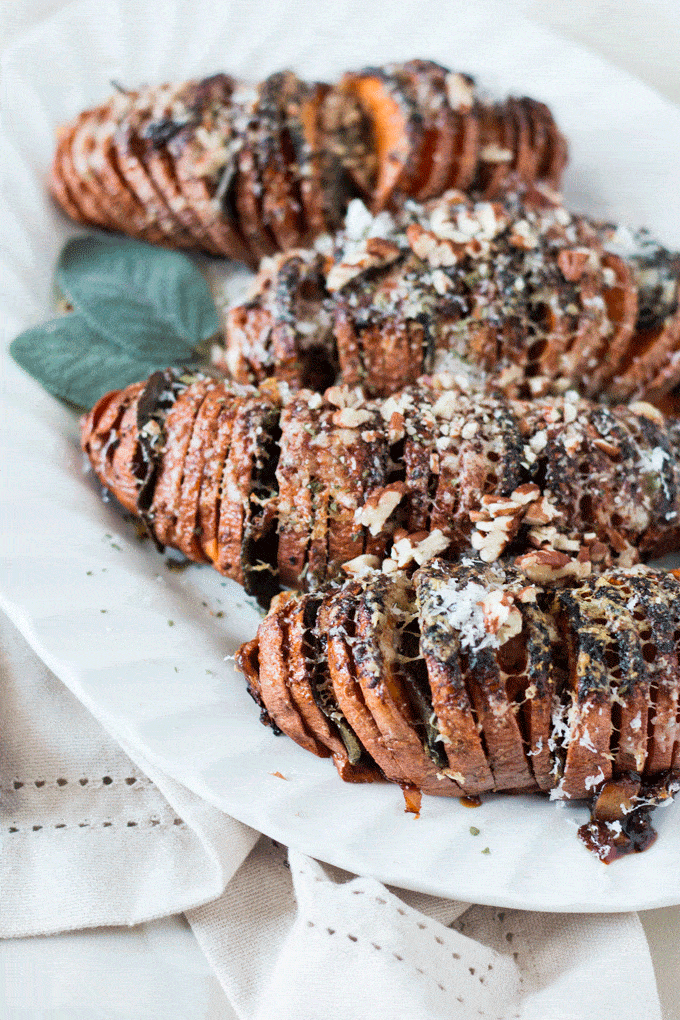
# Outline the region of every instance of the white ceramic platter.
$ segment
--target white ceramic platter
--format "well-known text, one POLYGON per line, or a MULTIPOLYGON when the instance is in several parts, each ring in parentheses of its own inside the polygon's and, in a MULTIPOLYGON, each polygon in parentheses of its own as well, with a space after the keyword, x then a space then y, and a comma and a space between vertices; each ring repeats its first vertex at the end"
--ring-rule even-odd
MULTIPOLYGON (((321 860, 404 887, 482 903, 547 910, 617 911, 680 903, 680 803, 657 812, 658 841, 650 851, 606 867, 582 847, 575 835, 586 811, 530 797, 490 797, 474 811, 454 801, 425 797, 420 819, 406 814, 398 787, 343 785, 329 761, 320 761, 261 726, 242 679, 224 659, 254 633, 260 615, 236 586, 203 567, 174 572, 101 495, 91 475, 84 472, 75 417, 4 358, 2 380, 3 449, 0 602, 39 654, 108 729, 169 774, 238 819, 321 860)), ((231 3, 213 4, 205 0, 127 3, 106 2, 73 4, 8 50, 2 69, 2 136, 0 140, 0 316, 6 343, 21 329, 52 314, 51 278, 56 255, 72 228, 51 205, 43 188, 56 124, 111 93, 110 79, 133 85, 226 70, 256 80, 273 69, 291 65, 305 76, 335 76, 344 68, 423 55, 474 74, 498 93, 529 94, 549 102, 572 142, 572 161, 565 192, 572 207, 650 227, 670 245, 680 246, 680 112, 650 90, 586 52, 488 4, 383 4, 231 3)))

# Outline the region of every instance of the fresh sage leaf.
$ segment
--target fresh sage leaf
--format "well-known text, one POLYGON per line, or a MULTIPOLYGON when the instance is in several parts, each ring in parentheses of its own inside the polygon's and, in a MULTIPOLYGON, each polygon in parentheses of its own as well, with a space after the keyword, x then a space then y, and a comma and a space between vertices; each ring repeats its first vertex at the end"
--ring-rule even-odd
POLYGON ((219 319, 206 280, 189 258, 182 254, 124 238, 108 238, 86 235, 69 240, 63 249, 56 270, 56 283, 85 321, 96 333, 139 358, 166 364, 191 359, 195 347, 219 331, 219 319))
POLYGON ((105 393, 142 380, 156 370, 167 368, 168 358, 146 359, 130 353, 96 333, 80 314, 72 313, 31 328, 18 336, 10 345, 10 352, 17 363, 54 395, 88 410, 105 393))

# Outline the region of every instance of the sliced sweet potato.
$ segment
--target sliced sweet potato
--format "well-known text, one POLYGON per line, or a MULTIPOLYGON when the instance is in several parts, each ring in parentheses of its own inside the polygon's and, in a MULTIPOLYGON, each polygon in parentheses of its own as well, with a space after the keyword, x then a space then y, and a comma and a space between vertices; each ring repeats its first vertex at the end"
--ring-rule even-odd
POLYGON ((201 550, 215 566, 219 556, 218 539, 218 531, 224 469, 231 443, 231 438, 234 422, 245 397, 236 396, 225 401, 214 424, 208 426, 209 430, 206 436, 206 443, 210 443, 208 455, 205 457, 199 497, 197 527, 200 536, 201 550))
MULTIPOLYGON (((614 717, 615 725, 619 731, 614 768, 617 773, 632 772, 643 773, 646 764, 648 739, 648 720, 650 705, 650 681, 639 638, 632 624, 630 630, 621 628, 617 633, 618 641, 619 666, 622 676, 616 690, 617 700, 614 717)), ((629 615, 624 626, 632 619, 629 615)))
POLYGON ((96 182, 92 180, 89 170, 81 157, 78 170, 74 161, 74 143, 84 121, 88 120, 89 114, 82 114, 68 132, 61 147, 61 167, 64 180, 74 203, 81 211, 83 216, 87 222, 108 229, 111 221, 101 202, 96 182))
POLYGON ((505 683, 495 658, 489 649, 484 650, 468 658, 463 670, 468 693, 482 729, 487 752, 487 760, 494 777, 494 789, 499 790, 527 790, 535 787, 535 780, 526 758, 522 734, 516 718, 514 703, 508 696, 505 683))
POLYGON ((675 430, 674 423, 643 413, 644 408, 619 407, 617 416, 627 429, 631 437, 627 460, 621 473, 633 475, 636 462, 640 472, 637 482, 625 477, 620 484, 627 512, 624 517, 642 557, 646 559, 676 549, 678 538, 678 522, 677 512, 680 477, 678 478, 675 430), (641 533, 630 527, 629 518, 635 516, 635 505, 644 510, 647 517, 646 526, 641 533))
POLYGON ((277 251, 276 241, 262 223, 262 186, 259 179, 259 170, 252 141, 245 141, 237 156, 237 173, 235 179, 235 204, 240 228, 246 242, 256 261, 277 251))
POLYGON ((335 379, 333 346, 329 325, 329 317, 324 305, 326 294, 319 258, 295 251, 281 261, 269 292, 267 304, 272 318, 272 329, 268 339, 269 353, 276 377, 295 388, 304 387, 323 389, 335 379))
MULTIPOLYGON (((606 527, 610 524, 613 509, 611 488, 600 488, 600 481, 613 483, 611 467, 618 471, 618 463, 608 457, 606 442, 603 449, 596 445, 595 441, 602 438, 597 430, 588 427, 583 420, 576 430, 560 422, 546 426, 544 421, 536 420, 526 427, 526 440, 529 445, 534 441, 534 435, 538 435, 540 444, 545 443, 534 466, 538 476, 543 478, 543 493, 559 516, 560 526, 573 538, 580 534, 595 532, 603 543, 608 541, 606 527)), ((571 546, 572 551, 578 551, 575 546, 571 546)))
POLYGON ((123 391, 113 390, 103 395, 80 420, 81 438, 81 445, 84 451, 89 453, 90 448, 95 456, 95 448, 91 445, 94 437, 97 443, 101 437, 95 435, 100 424, 113 405, 117 404, 123 391))
POLYGON ((586 274, 579 280, 578 297, 579 313, 569 346, 562 356, 562 370, 567 378, 584 380, 585 387, 590 392, 592 387, 590 376, 593 369, 598 363, 597 351, 610 344, 614 333, 613 325, 608 321, 605 304, 601 296, 602 282, 598 273, 586 274))
POLYGON ((568 144, 566 139, 558 129, 550 112, 546 106, 548 125, 548 156, 544 174, 546 182, 554 189, 560 189, 564 170, 568 162, 569 155, 568 144))
POLYGON ((213 385, 207 392, 196 417, 185 460, 176 525, 172 543, 183 552, 188 558, 198 562, 208 562, 203 549, 199 518, 199 506, 206 459, 211 456, 211 446, 215 438, 218 418, 224 406, 224 392, 222 387, 213 385))
POLYGON ((256 157, 259 167, 259 179, 263 188, 262 203, 262 222, 274 237, 279 249, 284 251, 301 245, 306 229, 302 216, 301 199, 290 170, 293 155, 289 137, 285 128, 285 108, 288 95, 294 91, 297 79, 291 72, 281 72, 267 78, 261 85, 257 113, 260 122, 257 137, 256 157))
POLYGON ((410 84, 415 103, 423 122, 423 139, 420 149, 418 166, 413 170, 409 193, 420 202, 443 193, 449 180, 456 139, 456 117, 449 104, 446 85, 448 72, 446 68, 427 60, 411 60, 403 65, 403 71, 410 84))
POLYGON ((145 384, 141 382, 120 391, 114 391, 103 396, 86 416, 81 421, 81 440, 84 451, 88 456, 98 477, 110 490, 122 505, 132 513, 136 513, 137 484, 131 473, 130 441, 136 439, 136 405, 145 384), (124 437, 126 457, 122 459, 115 456, 124 437))
POLYGON ((378 211, 388 206, 397 192, 408 193, 413 180, 412 175, 419 162, 424 133, 422 119, 414 99, 410 93, 404 76, 398 69, 386 68, 368 68, 359 72, 344 74, 340 88, 355 98, 370 121, 373 137, 373 145, 377 163, 377 174, 372 199, 373 210, 378 211))
POLYGON ((521 101, 510 96, 505 102, 506 119, 512 125, 514 158, 510 168, 517 180, 531 183, 535 178, 535 165, 531 139, 531 131, 529 118, 521 101))
MULTIPOLYGON (((650 677, 643 649, 639 625, 633 614, 634 607, 639 604, 639 598, 633 596, 621 585, 611 582, 606 576, 588 584, 589 592, 581 590, 579 594, 582 602, 588 599, 588 614, 591 619, 599 618, 606 621, 608 633, 606 660, 612 693, 612 718, 613 730, 611 747, 614 776, 634 772, 641 775, 645 768, 648 750, 648 719, 651 706, 650 693, 650 677)), ((635 588, 634 575, 631 579, 631 590, 635 588)))
POLYGON ((289 668, 289 640, 288 627, 290 607, 285 594, 272 608, 258 628, 259 686, 261 696, 269 715, 280 729, 302 747, 320 757, 328 757, 331 752, 309 732, 291 695, 288 684, 289 668))
POLYGON ((446 78, 447 104, 454 114, 454 128, 455 132, 454 145, 447 187, 465 191, 470 187, 477 173, 479 154, 481 105, 476 101, 474 80, 467 75, 451 71, 446 78))
POLYGON ((340 710, 362 745, 381 770, 387 779, 398 782, 408 782, 408 778, 388 747, 364 701, 363 694, 357 679, 353 648, 355 633, 356 600, 361 591, 361 584, 351 583, 346 585, 335 594, 329 594, 323 603, 319 613, 318 624, 319 631, 326 635, 328 666, 332 688, 340 710))
POLYGON ((319 143, 317 151, 320 171, 326 229, 332 231, 341 228, 349 200, 359 194, 369 204, 374 192, 377 162, 372 137, 370 119, 364 112, 356 97, 341 86, 325 89, 318 111, 319 143))
MULTIPOLYGON (((524 692, 520 687, 521 677, 516 674, 526 660, 524 649, 526 635, 520 634, 496 645, 482 641, 473 625, 460 622, 467 618, 461 609, 458 614, 460 667, 465 687, 484 741, 487 764, 493 776, 494 790, 518 790, 535 788, 535 781, 526 752, 523 734, 518 722, 519 700, 524 692), (519 656, 512 654, 513 648, 520 652, 519 656)), ((443 570, 449 584, 438 587, 440 596, 445 592, 444 604, 453 616, 458 599, 464 606, 470 602, 469 590, 477 600, 480 593, 504 592, 504 577, 479 563, 453 567, 443 570)))
POLYGON ((435 441, 438 436, 436 420, 432 414, 427 394, 414 387, 408 389, 400 402, 400 409, 391 413, 389 425, 394 424, 399 449, 403 440, 404 481, 407 489, 405 526, 409 532, 416 533, 430 530, 430 515, 440 467, 440 460, 435 441))
POLYGON ((196 380, 195 376, 169 369, 152 373, 146 381, 137 401, 137 442, 131 462, 131 469, 138 482, 137 502, 136 509, 149 534, 161 552, 162 548, 155 535, 152 508, 155 486, 162 468, 166 434, 165 428, 168 414, 189 384, 196 380))
POLYGON ((145 130, 146 143, 145 165, 150 178, 164 201, 184 230, 193 237, 201 248, 214 255, 224 254, 212 240, 209 233, 204 227, 194 207, 199 196, 192 195, 191 200, 182 188, 175 171, 175 162, 166 144, 183 132, 195 132, 197 113, 189 107, 195 96, 195 82, 189 82, 168 93, 159 92, 145 130))
POLYGON ((321 147, 320 112, 322 103, 329 91, 329 86, 319 83, 308 84, 296 79, 296 87, 286 95, 284 109, 285 127, 292 149, 297 185, 299 189, 306 228, 305 240, 310 240, 327 231, 333 223, 333 217, 329 218, 323 180, 323 162, 319 151, 321 147))
POLYGON ((279 425, 280 409, 278 402, 274 401, 269 406, 265 406, 253 426, 257 439, 251 476, 251 486, 245 514, 241 556, 244 588, 247 594, 255 596, 262 607, 266 608, 274 595, 280 590, 277 577, 278 542, 276 528, 278 504, 276 469, 278 459, 280 431, 279 425))
MULTIPOLYGON (((598 563, 612 562, 612 558, 625 554, 631 563, 636 561, 638 548, 649 555, 666 529, 661 521, 670 510, 670 497, 674 504, 676 488, 665 491, 666 453, 653 453, 652 434, 646 435, 642 425, 642 416, 630 414, 623 408, 614 410, 603 406, 592 405, 578 411, 579 425, 575 428, 569 424, 556 423, 544 431, 546 442, 535 466, 544 479, 543 493, 561 516, 558 528, 569 536, 571 550, 576 552, 584 534, 595 533, 599 544, 598 563), (649 463, 649 471, 640 471, 641 464, 649 463)), ((659 443, 668 442, 660 431, 656 437, 659 443)))
POLYGON ((183 95, 188 117, 185 126, 169 137, 165 143, 181 198, 218 253, 254 266, 256 261, 240 232, 235 205, 235 194, 238 153, 242 139, 238 132, 245 130, 242 123, 249 115, 251 90, 237 90, 233 79, 223 74, 215 75, 184 87, 183 95))
POLYGON ((536 141, 536 148, 540 155, 536 172, 538 180, 544 181, 554 188, 559 189, 564 168, 568 160, 568 147, 566 141, 557 128, 552 114, 547 105, 541 102, 525 97, 523 101, 531 120, 536 141))
POLYGON ((262 697, 259 676, 259 644, 257 636, 249 642, 242 645, 238 650, 235 656, 235 666, 246 678, 247 691, 261 709, 260 721, 264 724, 275 726, 268 713, 262 697))
POLYGON ((436 561, 421 568, 413 575, 417 594, 422 653, 426 662, 434 712, 451 773, 465 794, 472 796, 494 788, 494 778, 489 767, 474 711, 469 698, 461 670, 459 635, 450 624, 440 593, 449 585, 452 573, 449 566, 436 561))
POLYGON ((385 746, 390 750, 406 781, 424 792, 438 795, 460 796, 464 792, 458 783, 436 766, 424 749, 423 742, 416 729, 416 717, 410 700, 407 674, 399 660, 401 642, 400 629, 404 622, 403 613, 409 609, 408 591, 383 575, 377 575, 375 580, 368 580, 360 597, 356 613, 356 636, 352 648, 357 680, 366 706, 380 731, 385 746))
POLYGON ((73 219, 78 222, 86 223, 87 219, 84 212, 78 204, 67 183, 64 173, 64 148, 71 129, 68 124, 59 129, 56 147, 50 171, 48 186, 52 196, 60 207, 73 219))
POLYGON ((322 484, 327 491, 327 523, 326 548, 327 561, 331 571, 339 565, 363 553, 364 545, 363 529, 355 519, 355 514, 362 501, 363 481, 361 477, 364 462, 365 446, 360 437, 361 429, 334 427, 332 421, 337 409, 333 407, 324 416, 322 427, 324 431, 324 443, 318 445, 317 458, 318 485, 322 484))
POLYGON ((527 659, 521 692, 524 699, 521 711, 528 747, 526 751, 535 780, 542 791, 549 791, 555 784, 554 762, 551 747, 553 704, 559 688, 559 679, 553 652, 557 636, 552 620, 535 604, 516 603, 523 616, 523 642, 527 659))
POLYGON ((316 621, 322 600, 320 596, 307 595, 296 598, 289 614, 288 633, 288 683, 290 694, 308 730, 320 744, 327 748, 342 779, 348 782, 368 782, 382 779, 380 774, 352 733, 335 700, 321 650, 323 636, 316 633, 316 621))
POLYGON ((558 622, 568 653, 568 678, 562 712, 562 732, 556 732, 563 759, 558 789, 563 797, 579 799, 590 796, 598 786, 612 777, 613 771, 610 749, 612 734, 612 704, 609 673, 606 665, 607 633, 601 621, 588 619, 577 593, 563 590, 557 593, 558 622))
POLYGON ((318 471, 318 463, 315 458, 316 473, 312 483, 312 516, 307 553, 306 567, 303 580, 297 583, 307 590, 312 590, 319 586, 328 576, 328 541, 330 514, 330 494, 328 486, 318 471))
POLYGON ((546 119, 543 105, 528 97, 521 97, 519 101, 528 121, 532 154, 529 182, 536 181, 543 178, 548 164, 549 142, 549 126, 546 119))
POLYGON ((71 139, 71 156, 74 169, 88 190, 92 202, 100 217, 99 222, 108 229, 121 230, 125 223, 120 216, 119 203, 109 194, 104 186, 97 166, 96 151, 96 141, 106 115, 106 107, 98 107, 81 117, 71 139))
MULTIPOLYGON (((231 183, 226 185, 224 195, 218 194, 219 188, 213 194, 207 181, 197 173, 195 164, 181 156, 175 159, 174 166, 177 180, 184 200, 191 204, 191 210, 198 220, 200 226, 210 240, 210 247, 206 246, 207 250, 243 263, 253 269, 257 267, 257 258, 242 235, 241 227, 237 220, 236 212, 231 212, 232 193, 237 175, 231 164, 224 168, 222 180, 229 174, 231 183)), ((235 165, 239 158, 235 154, 232 158, 235 165)), ((179 138, 176 143, 179 148, 179 138)))
POLYGON ((183 229, 149 176, 145 163, 146 147, 144 131, 151 122, 151 111, 156 100, 156 90, 152 89, 140 96, 132 108, 120 121, 113 140, 118 167, 128 186, 140 202, 149 212, 153 221, 164 234, 166 244, 180 248, 197 248, 195 239, 183 229))
POLYGON ((365 391, 373 396, 387 396, 416 381, 423 371, 423 353, 422 332, 409 328, 409 323, 399 317, 388 318, 382 323, 367 327, 359 332, 365 391))
POLYGON ((101 188, 102 200, 106 202, 112 222, 117 223, 117 229, 131 234, 149 243, 158 244, 163 243, 164 235, 153 222, 146 209, 143 208, 118 171, 113 142, 115 122, 104 113, 100 122, 96 127, 92 141, 93 145, 90 160, 95 167, 101 188))
POLYGON ((632 339, 629 349, 629 354, 621 366, 610 387, 613 399, 626 400, 636 397, 648 397, 653 400, 657 399, 673 388, 680 379, 680 358, 672 357, 680 348, 680 308, 673 314, 668 316, 662 326, 639 332, 632 339))
POLYGON ((163 545, 172 544, 178 511, 185 460, 196 417, 207 392, 209 382, 204 378, 200 378, 195 382, 191 383, 178 398, 168 413, 165 424, 165 443, 150 510, 154 533, 158 542, 163 545))
POLYGON ((317 402, 309 391, 303 391, 283 409, 281 417, 280 455, 277 467, 279 522, 278 566, 280 582, 284 585, 298 586, 304 577, 308 550, 315 511, 312 483, 316 486, 316 457, 311 445, 311 438, 318 434, 319 418, 317 402))
POLYGON ((595 396, 618 371, 630 346, 635 330, 638 311, 637 293, 631 268, 619 257, 606 252, 602 257, 602 266, 614 274, 614 281, 609 285, 606 280, 602 289, 602 295, 613 331, 607 343, 601 343, 593 352, 593 363, 584 377, 586 395, 595 396))
POLYGON ((476 419, 476 429, 473 436, 450 437, 446 450, 441 452, 439 458, 439 478, 430 518, 430 529, 438 529, 451 538, 454 546, 461 548, 468 543, 472 526, 470 518, 471 511, 478 510, 482 497, 488 495, 509 496, 524 480, 522 462, 524 458, 524 445, 517 421, 510 407, 501 396, 494 398, 494 414, 483 414, 483 402, 476 413, 470 400, 461 395, 459 401, 461 422, 476 419))
POLYGON ((535 367, 535 374, 553 378, 560 375, 563 364, 563 356, 569 345, 572 333, 570 317, 560 306, 561 302, 538 302, 533 305, 532 316, 537 328, 537 340, 527 350, 529 374, 533 363, 535 367))
POLYGON ((225 351, 224 360, 231 376, 236 382, 257 384, 268 376, 271 365, 270 340, 274 320, 271 312, 256 299, 230 309, 227 314, 225 333, 225 351))
POLYGON ((140 201, 125 179, 119 168, 114 141, 114 136, 119 123, 133 104, 136 94, 118 92, 103 109, 98 124, 93 126, 93 146, 90 158, 99 179, 103 196, 108 204, 112 218, 119 224, 118 228, 152 244, 163 244, 166 236, 154 221, 153 215, 140 201))
POLYGON ((138 439, 137 414, 139 399, 143 391, 140 389, 138 393, 130 402, 117 427, 118 441, 111 460, 111 467, 115 480, 115 489, 116 497, 121 504, 132 513, 136 513, 139 484, 132 468, 134 461, 138 439))
POLYGON ((339 408, 332 406, 325 415, 323 443, 319 439, 317 449, 318 476, 328 491, 328 524, 327 545, 328 569, 332 576, 343 563, 365 552, 380 556, 387 546, 390 524, 380 516, 376 519, 374 528, 364 527, 357 517, 371 489, 377 493, 386 484, 389 459, 380 416, 374 408, 359 407, 339 408))
POLYGON ((353 313, 349 301, 349 296, 341 291, 336 294, 333 306, 333 333, 335 338, 340 372, 340 377, 345 385, 352 386, 363 385, 365 377, 363 362, 361 355, 361 346, 359 334, 355 326, 353 313))
POLYGON ((475 184, 481 195, 488 198, 501 195, 508 187, 508 180, 515 158, 515 136, 512 116, 505 104, 497 104, 493 106, 481 106, 479 118, 480 126, 478 175, 475 184))
MULTIPOLYGON (((233 424, 229 450, 223 471, 217 540, 217 557, 215 564, 218 570, 249 588, 249 569, 252 565, 247 554, 251 537, 249 533, 251 521, 251 496, 257 484, 258 475, 262 468, 262 460, 268 457, 268 436, 274 404, 265 395, 255 392, 252 396, 248 396, 238 408, 233 424)), ((268 524, 274 523, 269 519, 268 524)))
POLYGON ((670 572, 650 579, 643 574, 631 578, 623 576, 614 580, 621 585, 624 592, 632 591, 631 610, 643 643, 643 655, 650 678, 650 707, 647 718, 648 730, 648 751, 644 770, 646 775, 654 775, 678 767, 678 748, 680 744, 680 721, 678 717, 678 598, 680 590, 677 579, 670 572))

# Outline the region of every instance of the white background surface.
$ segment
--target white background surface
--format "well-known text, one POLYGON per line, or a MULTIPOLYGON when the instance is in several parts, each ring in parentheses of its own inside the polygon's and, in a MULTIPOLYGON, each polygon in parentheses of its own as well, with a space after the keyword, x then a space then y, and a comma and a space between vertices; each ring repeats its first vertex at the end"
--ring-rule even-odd
MULTIPOLYGON (((10 1018, 46 1016, 58 1018, 103 1017, 201 1017, 226 1016, 223 997, 209 973, 201 953, 193 946, 193 937, 181 922, 173 920, 146 926, 133 932, 108 931, 5 944, 2 948, 6 985, 5 1000, 10 1018), (74 976, 87 959, 86 980, 74 976), (34 992, 26 1002, 26 991, 33 986, 34 992), (96 1000, 98 1012, 94 1015, 92 1005, 96 1000)), ((680 90, 675 64, 680 42, 680 14, 675 3, 597 4, 571 3, 553 11, 544 3, 528 2, 512 5, 532 15, 642 78, 678 102, 680 90)), ((680 1017, 680 990, 676 947, 679 941, 678 908, 643 914, 661 980, 659 985, 668 1017, 680 1017)), ((25 5, 14 2, 1 9, 6 39, 12 37, 30 17, 61 5, 44 1, 25 5)))

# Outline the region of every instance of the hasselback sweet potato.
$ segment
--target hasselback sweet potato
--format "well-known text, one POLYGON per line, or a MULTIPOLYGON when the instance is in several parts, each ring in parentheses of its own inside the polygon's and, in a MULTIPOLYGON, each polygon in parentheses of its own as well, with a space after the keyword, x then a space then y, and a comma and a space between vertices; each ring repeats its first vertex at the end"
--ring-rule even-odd
POLYGON ((267 600, 280 584, 311 590, 329 577, 382 564, 385 571, 422 563, 440 553, 451 559, 472 548, 488 563, 512 552, 527 575, 538 582, 547 578, 584 577, 611 564, 630 565, 679 545, 680 425, 646 403, 607 408, 578 397, 576 393, 523 401, 492 394, 438 387, 427 379, 384 401, 372 401, 349 387, 331 387, 324 396, 306 389, 293 394, 270 383, 259 389, 169 370, 122 391, 105 395, 82 421, 82 443, 97 476, 128 510, 141 516, 157 543, 180 549, 188 558, 207 563, 267 600))
POLYGON ((297 245, 338 227, 350 198, 360 195, 375 209, 400 205, 408 197, 428 198, 450 187, 480 187, 485 195, 498 195, 518 180, 559 182, 566 147, 547 108, 532 100, 513 100, 491 107, 476 98, 473 80, 428 61, 417 60, 349 73, 336 85, 303 82, 291 71, 279 72, 252 88, 220 72, 206 79, 119 92, 107 102, 84 112, 60 130, 50 176, 51 195, 71 218, 168 246, 200 250, 254 264, 262 257, 297 245), (523 112, 524 132, 517 130, 517 108, 523 112))
POLYGON ((485 373, 491 385, 515 396, 537 395, 575 381, 585 395, 616 401, 636 398, 659 400, 680 381, 680 316, 678 309, 680 257, 654 242, 643 230, 636 234, 569 213, 550 190, 536 187, 494 202, 474 201, 455 191, 421 205, 411 202, 400 214, 372 216, 357 199, 350 205, 345 228, 337 235, 331 251, 299 250, 277 257, 262 268, 251 300, 229 312, 223 361, 238 381, 257 382, 272 375, 296 386, 309 385, 315 373, 326 385, 335 372, 337 381, 363 386, 373 395, 386 396, 426 373, 485 373))
MULTIPOLYGON (((601 575, 550 585, 531 584, 521 570, 505 562, 487 563, 469 558, 454 564, 432 559, 413 575, 367 570, 361 578, 323 587, 314 595, 314 607, 294 635, 288 630, 288 655, 305 662, 305 680, 313 702, 332 694, 335 714, 329 721, 337 739, 358 747, 370 779, 379 777, 438 796, 472 796, 484 792, 549 792, 551 799, 594 800, 593 822, 581 835, 605 857, 637 848, 647 809, 680 787, 680 731, 677 723, 680 581, 673 575, 643 568, 610 570, 601 575)), ((299 735, 305 720, 299 708, 290 719, 293 683, 284 665, 268 651, 268 637, 310 601, 310 596, 289 595, 274 604, 254 639, 236 658, 257 688, 257 678, 275 672, 277 693, 263 684, 260 692, 269 719, 303 746, 327 757, 299 735), (285 691, 286 712, 279 707, 285 691)))

